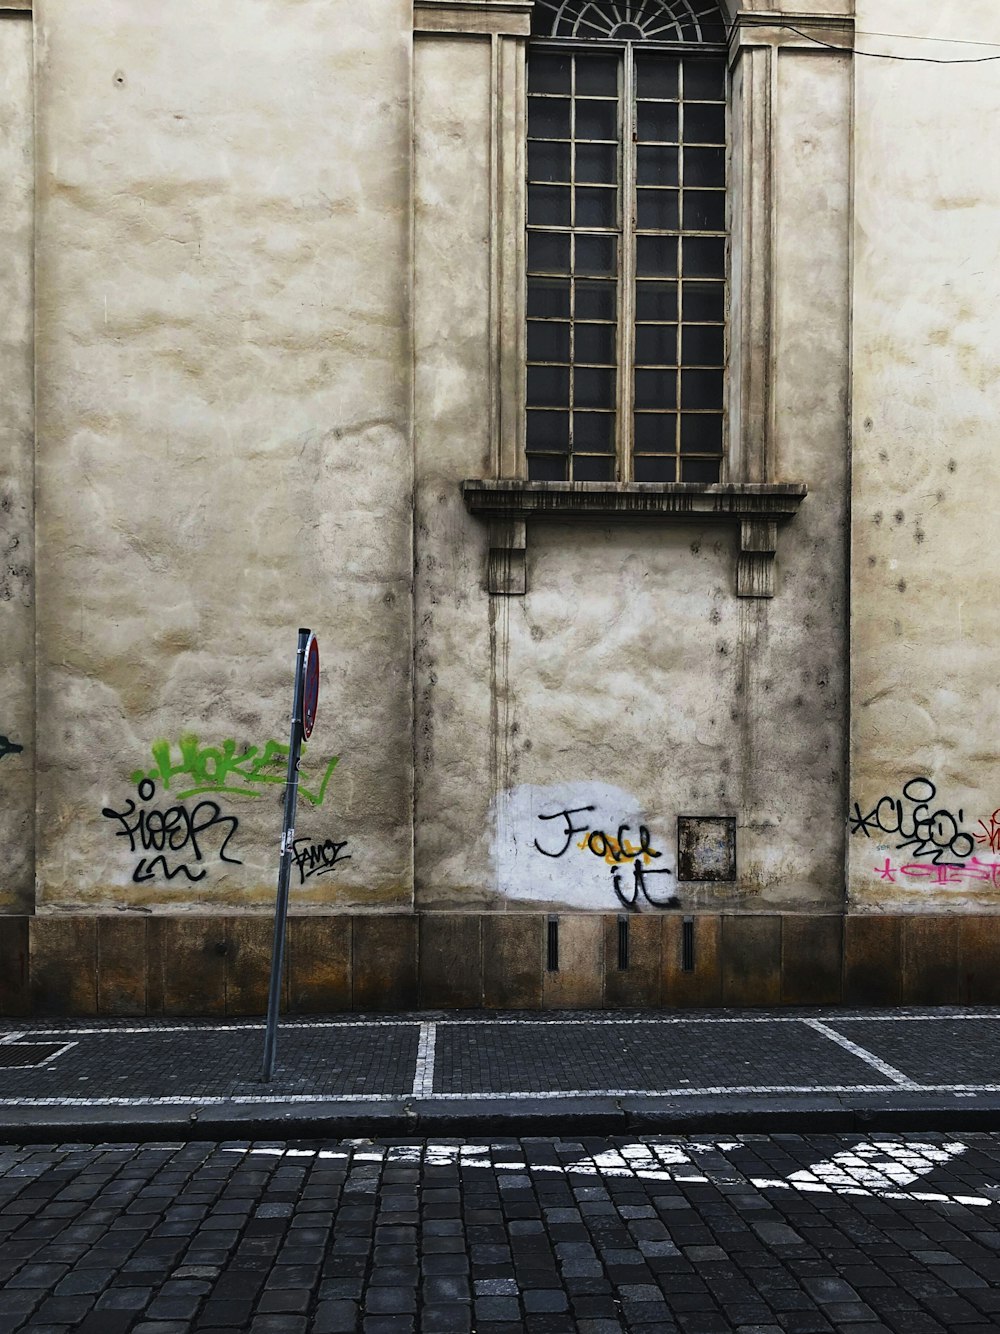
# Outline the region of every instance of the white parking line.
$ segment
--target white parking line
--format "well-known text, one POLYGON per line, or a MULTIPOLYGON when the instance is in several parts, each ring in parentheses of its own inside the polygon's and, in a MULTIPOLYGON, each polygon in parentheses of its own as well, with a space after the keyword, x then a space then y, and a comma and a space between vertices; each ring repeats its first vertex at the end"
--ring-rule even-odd
POLYGON ((434 1069, 435 1063, 436 1024, 428 1022, 421 1024, 416 1059, 412 1093, 416 1097, 426 1097, 433 1094, 434 1069))
POLYGON ((808 1018, 802 1021, 810 1027, 883 1074, 901 1087, 913 1089, 920 1087, 906 1075, 871 1052, 848 1039, 818 1019, 808 1018))

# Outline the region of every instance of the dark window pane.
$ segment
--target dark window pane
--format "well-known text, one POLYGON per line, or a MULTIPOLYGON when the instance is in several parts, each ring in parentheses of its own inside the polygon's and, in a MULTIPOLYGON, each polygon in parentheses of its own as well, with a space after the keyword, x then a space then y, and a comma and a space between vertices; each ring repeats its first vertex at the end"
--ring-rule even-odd
POLYGON ((574 362, 579 363, 591 363, 613 365, 615 358, 615 327, 609 324, 583 324, 577 323, 574 330, 574 362))
POLYGON ((546 182, 553 181, 570 181, 570 145, 566 143, 528 141, 528 172, 530 180, 546 182))
POLYGON ((530 232, 528 236, 528 267, 530 272, 547 272, 568 273, 570 269, 570 234, 539 232, 530 232))
POLYGON ((576 91, 578 95, 608 96, 616 97, 618 90, 618 60, 614 57, 578 57, 576 63, 576 91))
POLYGON ((619 136, 618 124, 617 103, 609 101, 590 101, 577 98, 575 108, 576 115, 575 134, 576 139, 618 140, 619 136))
POLYGON ((677 364, 677 325, 637 325, 635 333, 635 361, 637 365, 666 366, 673 366, 677 364))
POLYGON ((535 185, 528 187, 528 225, 569 226, 571 221, 570 204, 572 191, 567 187, 535 185))
POLYGON ((606 452, 614 452, 614 416, 612 412, 601 413, 576 411, 573 416, 573 446, 575 450, 606 452))
POLYGON ((527 367, 527 401, 530 406, 549 406, 562 407, 567 405, 569 400, 569 370, 557 367, 533 366, 527 367))
POLYGON ((718 460, 689 458, 682 461, 682 481, 687 482, 714 483, 719 481, 720 464, 718 460))
POLYGON ((593 457, 574 455, 572 462, 573 481, 612 481, 613 458, 599 456, 593 457))
POLYGON ((564 452, 568 450, 569 440, 569 412, 545 411, 534 411, 527 411, 526 438, 528 448, 564 452))
POLYGON ((676 413, 635 413, 634 418, 634 447, 637 452, 674 452, 676 445, 676 413))
POLYGON ((636 282, 636 318, 640 321, 676 321, 678 307, 676 283, 654 282, 636 282))
POLYGON ((681 398, 682 406, 689 409, 721 409, 723 401, 723 374, 721 370, 683 370, 681 377, 681 398))
POLYGON ((725 294, 724 285, 720 282, 711 282, 685 281, 683 289, 683 313, 685 321, 723 321, 725 312, 725 294))
POLYGON ((575 273, 586 275, 612 275, 617 269, 617 237, 611 236, 577 234, 575 240, 575 273))
POLYGON ((575 192, 576 202, 576 210, 575 225, 579 227, 594 227, 615 228, 618 223, 617 197, 618 193, 616 188, 578 187, 575 192))
POLYGON ((725 193, 721 191, 705 191, 685 190, 683 206, 684 226, 685 230, 698 230, 721 231, 725 230, 725 193))
POLYGON ((687 187, 710 186, 723 186, 725 182, 725 148, 684 148, 684 182, 687 187))
POLYGON ((661 146, 639 145, 637 149, 637 180, 639 184, 650 185, 677 185, 679 180, 678 167, 678 149, 674 147, 661 146))
POLYGON ((528 455, 528 474, 529 480, 545 481, 567 481, 567 459, 528 455))
POLYGON ((641 276, 674 276, 677 271, 677 238, 672 236, 637 236, 636 241, 636 273, 641 276))
POLYGON ((638 456, 634 458, 634 472, 635 480, 641 482, 671 482, 675 480, 676 468, 676 459, 672 457, 638 456))
POLYGON ((651 55, 639 54, 636 59, 637 93, 640 98, 657 98, 676 99, 678 94, 678 61, 651 55))
POLYGON ((528 279, 527 302, 527 313, 529 317, 544 318, 568 318, 570 311, 570 284, 568 280, 537 278, 528 279))
POLYGON ((577 281, 575 285, 575 314, 577 319, 614 321, 616 317, 616 286, 615 282, 590 281, 577 281))
POLYGON ((681 414, 681 453, 722 454, 722 414, 681 414))
POLYGON ((553 322, 528 321, 527 351, 528 361, 561 362, 570 362, 570 325, 553 322))
POLYGON ((678 142, 678 104, 672 103, 639 102, 637 109, 637 137, 639 141, 665 141, 673 143, 678 142))
POLYGON ((571 138, 570 100, 559 98, 533 98, 529 100, 528 119, 528 134, 531 138, 548 139, 567 139, 571 138))
POLYGON ((571 83, 570 60, 569 55, 536 52, 531 54, 528 64, 528 87, 530 93, 551 93, 570 92, 571 83))
POLYGON ((690 366, 721 366, 724 361, 724 330, 721 325, 715 326, 710 325, 700 326, 684 326, 682 337, 682 364, 690 366))
POLYGON ((706 277, 723 277, 725 272, 725 237, 685 236, 683 243, 683 272, 685 276, 706 277))
POLYGON ((613 184, 617 182, 617 144, 576 144, 576 166, 577 180, 584 183, 588 182, 613 184))
POLYGON ((723 104, 695 104, 684 106, 684 142, 689 143, 724 144, 726 140, 725 128, 725 108, 723 104))
POLYGON ((637 226, 641 229, 677 230, 679 225, 679 192, 675 190, 664 190, 642 189, 638 192, 637 226))
POLYGON ((676 375, 673 371, 653 370, 635 370, 635 404, 637 408, 676 408, 676 375))
POLYGON ((684 99, 724 100, 725 95, 725 58, 716 59, 688 59, 684 65, 684 99))
POLYGON ((576 367, 574 371, 574 403, 576 407, 614 408, 615 404, 615 371, 588 367, 576 367))

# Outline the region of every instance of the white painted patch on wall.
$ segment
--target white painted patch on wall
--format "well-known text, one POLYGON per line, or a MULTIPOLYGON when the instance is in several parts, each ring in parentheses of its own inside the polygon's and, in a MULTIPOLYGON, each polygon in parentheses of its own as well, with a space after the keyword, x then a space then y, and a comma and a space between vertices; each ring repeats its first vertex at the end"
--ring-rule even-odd
MULTIPOLYGON (((596 782, 579 781, 544 786, 524 784, 497 795, 492 806, 493 837, 491 850, 498 892, 511 899, 560 903, 572 908, 588 908, 609 911, 621 908, 612 877, 617 872, 626 895, 635 893, 634 863, 638 859, 643 865, 644 881, 652 897, 662 903, 676 892, 674 841, 664 816, 649 813, 633 795, 615 786, 596 782)), ((649 910, 653 906, 640 892, 635 906, 649 910)))

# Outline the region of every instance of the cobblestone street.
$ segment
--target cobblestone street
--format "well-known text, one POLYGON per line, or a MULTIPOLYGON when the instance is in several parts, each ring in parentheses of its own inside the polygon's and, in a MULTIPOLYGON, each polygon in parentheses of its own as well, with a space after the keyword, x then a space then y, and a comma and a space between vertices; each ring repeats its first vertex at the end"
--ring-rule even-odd
POLYGON ((818 1334, 822 1331, 971 1334, 1000 1327, 1000 1136, 915 1134, 908 1137, 757 1135, 717 1138, 575 1139, 178 1143, 13 1147, 0 1150, 0 1275, 0 1333, 173 1334, 246 1330, 254 1334, 386 1334, 416 1330, 429 1334, 562 1334, 668 1334, 818 1334))

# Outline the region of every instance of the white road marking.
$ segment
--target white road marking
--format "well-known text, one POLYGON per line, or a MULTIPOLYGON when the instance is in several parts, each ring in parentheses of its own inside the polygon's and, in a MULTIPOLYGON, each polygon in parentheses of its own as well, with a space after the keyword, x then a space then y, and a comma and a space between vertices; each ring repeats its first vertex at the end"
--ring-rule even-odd
MULTIPOLYGON (((885 1094, 887 1085, 875 1085, 733 1086, 689 1087, 657 1090, 643 1089, 595 1089, 492 1091, 447 1093, 437 1092, 425 1096, 425 1101, 444 1102, 512 1101, 516 1100, 555 1101, 576 1098, 596 1098, 689 1099, 704 1096, 812 1094, 885 1094)), ((413 1092, 386 1093, 247 1094, 209 1095, 197 1093, 154 1096, 0 1098, 0 1107, 38 1106, 45 1107, 219 1105, 294 1104, 299 1103, 362 1104, 406 1101, 413 1092)), ((961 1094, 1000 1093, 1000 1084, 978 1085, 912 1085, 905 1087, 905 1092, 961 1094)))
POLYGON ((871 1052, 848 1039, 826 1024, 815 1018, 808 1018, 802 1022, 829 1039, 892 1080, 896 1084, 903 1088, 914 1089, 920 1087, 906 1075, 871 1052))
POLYGON ((435 1023, 428 1022, 420 1024, 420 1029, 412 1090, 412 1096, 424 1098, 433 1095, 433 1089, 435 1058, 436 1028, 435 1023))
MULTIPOLYGON (((735 1141, 701 1141, 669 1144, 633 1143, 559 1164, 492 1159, 490 1145, 446 1144, 372 1146, 342 1150, 291 1150, 278 1147, 228 1147, 223 1151, 244 1156, 305 1157, 400 1164, 451 1165, 492 1171, 663 1180, 680 1183, 740 1185, 742 1180, 734 1167, 720 1173, 692 1171, 700 1154, 731 1151, 742 1146, 735 1141)), ((806 1194, 838 1195, 934 1203, 950 1203, 986 1207, 1000 1203, 994 1197, 899 1190, 905 1178, 915 1180, 967 1150, 959 1141, 937 1146, 917 1141, 879 1141, 862 1141, 824 1161, 783 1178, 753 1177, 745 1178, 748 1190, 790 1190, 806 1194)))
MULTIPOLYGON (((688 1017, 681 1014, 666 1015, 652 1012, 647 1015, 627 1018, 588 1013, 585 1018, 561 1016, 534 1019, 518 1018, 439 1018, 434 1021, 438 1027, 480 1026, 485 1027, 552 1027, 582 1025, 589 1027, 622 1027, 648 1025, 658 1026, 794 1024, 815 1025, 818 1021, 796 1015, 723 1015, 688 1017)), ((70 1034, 76 1036, 113 1036, 176 1033, 216 1033, 264 1030, 264 1022, 259 1020, 234 1020, 216 1024, 196 1023, 89 1028, 73 1027, 39 1029, 31 1035, 41 1041, 45 1034, 70 1034)), ((885 1013, 831 1015, 835 1023, 869 1023, 983 1021, 1000 1022, 1000 1010, 990 1013, 983 1012, 924 1015, 885 1013)), ((420 1026, 419 1016, 397 1018, 309 1020, 282 1019, 282 1030, 312 1030, 346 1028, 420 1026)))

